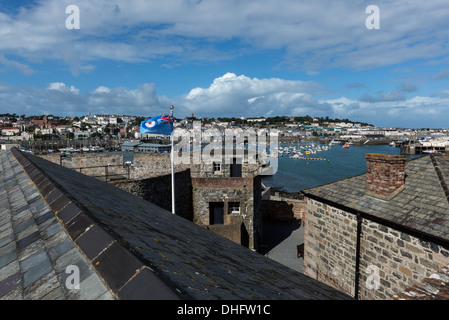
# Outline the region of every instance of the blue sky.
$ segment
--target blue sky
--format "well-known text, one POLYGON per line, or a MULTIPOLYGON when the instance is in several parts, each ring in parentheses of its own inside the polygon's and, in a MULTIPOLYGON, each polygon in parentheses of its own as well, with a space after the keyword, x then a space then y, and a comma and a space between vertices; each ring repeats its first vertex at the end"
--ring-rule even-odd
POLYGON ((151 117, 166 112, 172 103, 175 107, 175 116, 182 118, 193 113, 198 117, 241 116, 309 115, 367 122, 386 127, 449 128, 449 6, 447 0, 415 1, 314 0, 95 0, 0 0, 0 114, 6 112, 29 115, 44 114, 79 116, 89 113, 126 114, 151 117), (66 29, 66 8, 69 4, 79 7, 80 29, 66 29), (367 29, 365 22, 371 15, 365 10, 370 4, 379 7, 379 29, 367 29))

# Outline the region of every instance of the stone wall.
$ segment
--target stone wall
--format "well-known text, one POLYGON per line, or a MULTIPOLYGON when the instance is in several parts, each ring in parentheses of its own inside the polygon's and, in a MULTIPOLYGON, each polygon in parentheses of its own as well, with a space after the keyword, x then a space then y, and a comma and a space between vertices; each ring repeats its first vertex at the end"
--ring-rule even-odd
POLYGON ((248 238, 248 243, 240 243, 253 249, 257 248, 262 229, 262 224, 260 210, 260 203, 261 185, 259 177, 251 178, 192 178, 194 215, 193 222, 200 225, 209 226, 209 202, 224 202, 224 225, 231 225, 242 221, 245 229, 242 232, 242 239, 248 238), (240 213, 228 213, 228 206, 229 202, 240 202, 240 213))
MULTIPOLYGON (((134 153, 133 167, 131 173, 131 179, 139 179, 172 174, 171 173, 171 159, 170 154, 148 153, 134 153)), ((184 171, 190 169, 190 165, 186 164, 176 164, 174 167, 175 172, 179 172, 184 171)))
MULTIPOLYGON (((225 150, 221 150, 221 155, 216 155, 214 159, 212 155, 211 158, 200 159, 202 160, 198 163, 193 152, 191 155, 191 176, 197 178, 214 178, 221 177, 226 178, 231 177, 231 166, 234 158, 238 159, 238 163, 242 165, 242 177, 253 177, 259 175, 260 164, 258 160, 255 160, 256 154, 251 151, 245 150, 244 154, 242 154, 236 150, 232 151, 235 153, 227 154, 225 150), (221 172, 214 172, 213 167, 214 163, 221 163, 221 172)), ((209 152, 205 152, 206 156, 209 152)))
POLYGON ((37 155, 40 157, 46 160, 54 163, 60 165, 61 163, 61 155, 59 154, 44 154, 42 155, 37 155))
POLYGON ((281 197, 270 196, 270 200, 262 200, 261 204, 261 208, 263 219, 269 221, 284 221, 303 220, 305 215, 306 209, 306 204, 304 200, 292 199, 281 197))
MULTIPOLYGON (((391 299, 393 295, 431 275, 449 263, 449 250, 435 244, 367 219, 361 218, 360 257, 359 299, 391 299)), ((355 295, 357 243, 357 219, 356 215, 322 203, 318 201, 307 198, 307 210, 305 221, 304 273, 352 296, 355 295)))
MULTIPOLYGON (((68 157, 62 156, 59 154, 38 155, 47 160, 90 176, 95 176, 100 179, 107 175, 109 180, 127 179, 136 180, 167 175, 171 175, 171 161, 170 154, 146 153, 135 153, 134 156, 133 166, 124 165, 124 158, 122 153, 87 153, 83 154, 74 154, 68 157)), ((175 166, 175 172, 181 172, 189 169, 189 165, 180 164, 175 166)))
POLYGON ((435 244, 371 221, 363 220, 362 228, 361 247, 361 261, 360 268, 361 272, 360 283, 360 296, 364 299, 391 299, 393 295, 398 293, 411 286, 422 281, 425 278, 436 272, 442 267, 449 263, 449 250, 435 244), (373 273, 365 272, 369 266, 373 266, 379 269, 380 285, 378 289, 371 289, 367 288, 366 283, 368 277, 373 273))
POLYGON ((356 244, 357 222, 355 216, 335 208, 326 205, 314 200, 306 198, 307 204, 307 211, 304 223, 304 257, 303 272, 311 277, 321 281, 354 297, 355 275, 355 264, 356 244))
POLYGON ((242 220, 241 222, 236 222, 232 224, 224 225, 210 225, 206 227, 209 230, 230 240, 238 244, 243 244, 241 243, 247 241, 247 239, 245 240, 243 235, 245 234, 245 228, 242 220))
MULTIPOLYGON (((171 187, 171 174, 166 175, 138 180, 115 181, 110 183, 122 189, 169 211, 172 212, 171 187)), ((175 173, 175 213, 180 216, 192 221, 193 217, 192 192, 192 184, 189 170, 175 173)))

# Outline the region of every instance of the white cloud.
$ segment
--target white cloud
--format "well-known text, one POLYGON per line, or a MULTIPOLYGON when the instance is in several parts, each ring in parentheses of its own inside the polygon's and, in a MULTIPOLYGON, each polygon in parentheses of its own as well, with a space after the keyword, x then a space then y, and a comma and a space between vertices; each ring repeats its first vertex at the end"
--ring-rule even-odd
POLYGON ((50 83, 48 87, 49 90, 54 90, 64 92, 70 92, 73 94, 78 94, 80 93, 79 89, 78 89, 72 85, 73 86, 67 87, 65 83, 60 82, 56 82, 54 83, 50 83))
POLYGON ((211 85, 207 88, 194 88, 179 101, 184 107, 195 112, 207 113, 215 116, 219 114, 230 116, 236 115, 255 116, 270 114, 273 112, 281 112, 290 113, 292 109, 301 105, 317 103, 311 98, 310 94, 325 92, 325 89, 317 83, 309 81, 294 81, 275 78, 266 79, 250 78, 243 75, 238 76, 233 73, 228 73, 215 79, 211 85))
POLYGON ((177 61, 211 61, 228 59, 249 52, 260 50, 280 50, 285 53, 279 65, 300 68, 313 75, 325 68, 339 67, 361 69, 391 65, 419 58, 429 58, 436 59, 449 53, 447 42, 447 18, 449 11, 446 0, 423 1, 405 0, 399 3, 383 0, 375 2, 380 9, 381 28, 377 30, 367 30, 365 24, 367 3, 363 0, 339 1, 255 0, 240 1, 234 0, 225 1, 139 0, 76 0, 80 10, 81 24, 79 30, 66 30, 65 25, 65 7, 73 2, 69 0, 43 0, 15 15, 0 14, 0 53, 13 53, 30 61, 50 59, 62 60, 69 65, 81 70, 100 58, 132 62, 149 60, 160 57, 168 58, 167 64, 177 61), (229 48, 219 45, 233 40, 239 47, 229 48))
POLYGON ((13 109, 15 113, 28 115, 49 114, 76 116, 91 113, 151 116, 167 113, 171 104, 175 105, 175 116, 181 118, 192 113, 199 117, 240 116, 273 116, 280 115, 301 116, 305 115, 345 119, 371 123, 377 125, 391 127, 399 126, 408 127, 448 127, 449 119, 449 96, 446 89, 429 97, 418 96, 398 101, 392 101, 377 99, 363 101, 342 96, 333 98, 317 98, 327 91, 315 82, 293 81, 275 78, 261 79, 228 73, 217 78, 206 88, 193 88, 185 95, 173 98, 158 95, 154 84, 146 83, 133 88, 99 86, 91 92, 82 92, 74 86, 59 82, 50 83, 44 89, 28 86, 17 87, 0 82, 0 100, 5 113, 13 109))
POLYGON ((51 114, 63 116, 77 116, 89 113, 121 114, 140 115, 144 116, 149 115, 157 115, 168 112, 171 101, 165 97, 157 95, 153 84, 143 84, 134 89, 128 89, 119 87, 115 88, 108 88, 104 86, 100 86, 92 92, 82 92, 74 86, 59 82, 49 83, 47 87, 43 89, 35 87, 25 86, 17 87, 5 84, 0 82, 0 97, 2 110, 8 112, 12 111, 18 114, 34 115, 45 114, 51 114))
POLYGON ((99 86, 99 87, 95 89, 93 93, 96 94, 110 93, 111 91, 111 89, 107 87, 103 86, 99 86))

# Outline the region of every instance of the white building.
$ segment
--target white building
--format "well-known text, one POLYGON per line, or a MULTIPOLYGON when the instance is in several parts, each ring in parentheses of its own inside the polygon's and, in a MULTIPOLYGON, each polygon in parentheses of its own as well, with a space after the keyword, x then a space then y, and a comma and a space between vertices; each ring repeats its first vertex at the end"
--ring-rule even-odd
POLYGON ((18 127, 5 127, 3 128, 2 129, 2 135, 7 136, 13 136, 17 134, 19 134, 20 130, 18 127))

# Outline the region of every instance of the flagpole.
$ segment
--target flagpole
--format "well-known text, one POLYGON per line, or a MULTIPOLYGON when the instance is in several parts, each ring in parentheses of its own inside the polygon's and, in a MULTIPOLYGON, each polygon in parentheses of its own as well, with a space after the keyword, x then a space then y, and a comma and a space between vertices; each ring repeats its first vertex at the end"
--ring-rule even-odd
MULTIPOLYGON (((173 135, 174 129, 171 133, 171 175, 172 195, 172 213, 175 214, 175 183, 174 164, 174 133, 173 135)), ((170 116, 173 117, 173 113, 174 107, 175 106, 171 105, 170 110, 170 116)), ((174 118, 173 121, 174 123, 174 118)))

